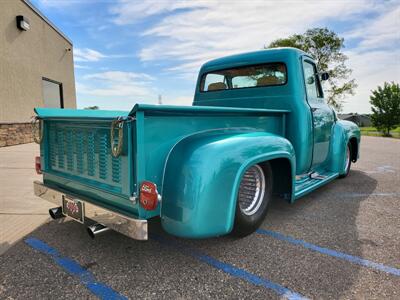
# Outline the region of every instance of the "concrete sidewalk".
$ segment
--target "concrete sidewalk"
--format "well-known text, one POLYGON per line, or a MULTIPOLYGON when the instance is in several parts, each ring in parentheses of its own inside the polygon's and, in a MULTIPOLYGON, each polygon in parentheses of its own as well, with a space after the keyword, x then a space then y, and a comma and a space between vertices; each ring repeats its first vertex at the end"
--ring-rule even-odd
POLYGON ((49 219, 47 212, 51 204, 34 196, 33 191, 33 180, 41 180, 41 176, 37 175, 34 166, 34 157, 39 155, 39 146, 33 143, 0 148, 0 255, 4 253, 11 245, 31 232, 49 219))

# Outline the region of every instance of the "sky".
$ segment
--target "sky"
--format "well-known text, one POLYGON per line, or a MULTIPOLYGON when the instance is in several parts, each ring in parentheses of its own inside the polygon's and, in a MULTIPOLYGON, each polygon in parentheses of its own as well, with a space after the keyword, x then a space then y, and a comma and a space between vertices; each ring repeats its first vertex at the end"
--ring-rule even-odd
POLYGON ((250 1, 204 1, 200 0, 184 1, 160 0, 155 1, 141 0, 31 0, 57 27, 71 39, 74 45, 74 58, 78 108, 97 105, 102 109, 117 109, 128 110, 136 103, 157 103, 160 94, 164 105, 191 105, 198 71, 201 65, 211 59, 237 53, 260 50, 272 41, 316 27, 328 27, 346 40, 343 51, 348 57, 347 65, 353 70, 352 76, 358 84, 355 95, 346 97, 343 112, 370 113, 369 97, 373 89, 387 81, 400 82, 400 1, 337 0, 333 1, 316 0, 300 1, 250 1))

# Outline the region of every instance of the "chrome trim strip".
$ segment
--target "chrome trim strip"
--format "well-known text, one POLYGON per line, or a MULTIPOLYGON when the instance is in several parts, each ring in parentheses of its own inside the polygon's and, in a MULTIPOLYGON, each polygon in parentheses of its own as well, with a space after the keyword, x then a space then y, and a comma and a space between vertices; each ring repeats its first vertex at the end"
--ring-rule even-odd
MULTIPOLYGON (((132 218, 103 208, 81 199, 78 200, 84 202, 85 208, 85 218, 88 218, 109 228, 136 240, 148 240, 148 225, 147 220, 141 220, 132 218)), ((65 193, 56 190, 48 187, 39 181, 34 181, 34 194, 39 197, 48 201, 58 206, 62 206, 62 199, 65 193)))

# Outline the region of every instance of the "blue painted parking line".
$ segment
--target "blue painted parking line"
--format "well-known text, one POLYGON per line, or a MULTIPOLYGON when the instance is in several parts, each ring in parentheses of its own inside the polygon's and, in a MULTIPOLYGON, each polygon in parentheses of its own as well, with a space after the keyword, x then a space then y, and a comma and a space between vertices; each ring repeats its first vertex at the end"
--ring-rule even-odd
POLYGON ((306 297, 278 284, 239 268, 227 263, 218 260, 202 253, 183 244, 173 240, 164 238, 160 236, 156 235, 151 235, 151 238, 161 243, 172 247, 176 249, 180 252, 184 254, 195 258, 207 264, 232 276, 239 278, 248 282, 252 284, 266 288, 272 290, 280 296, 289 299, 293 300, 308 299, 306 297))
POLYGON ((68 273, 73 276, 79 279, 86 288, 95 295, 101 299, 118 299, 116 300, 128 299, 115 291, 110 287, 102 283, 96 281, 96 280, 92 273, 83 268, 83 267, 73 260, 66 257, 62 257, 57 250, 51 247, 42 241, 38 239, 34 238, 26 238, 25 243, 34 249, 42 253, 47 255, 51 258, 61 267, 68 273))
POLYGON ((303 246, 305 248, 327 255, 347 261, 356 264, 366 267, 371 268, 397 276, 400 276, 400 269, 395 268, 371 261, 355 256, 350 255, 345 253, 322 247, 306 242, 302 240, 296 239, 289 236, 286 236, 280 233, 268 230, 258 229, 257 233, 273 237, 280 240, 288 242, 292 244, 303 246))

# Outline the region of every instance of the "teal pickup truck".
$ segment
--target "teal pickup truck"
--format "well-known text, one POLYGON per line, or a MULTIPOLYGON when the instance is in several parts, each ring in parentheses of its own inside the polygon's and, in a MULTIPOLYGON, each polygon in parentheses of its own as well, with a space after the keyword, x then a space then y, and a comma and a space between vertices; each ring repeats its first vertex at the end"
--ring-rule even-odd
POLYGON ((256 230, 265 217, 272 197, 279 197, 292 203, 297 199, 339 177, 344 177, 349 173, 351 162, 356 162, 359 155, 360 131, 354 123, 338 120, 334 110, 325 103, 321 81, 328 79, 328 73, 319 73, 312 58, 304 52, 291 48, 279 48, 230 56, 210 61, 203 65, 199 73, 193 106, 177 106, 136 104, 131 111, 106 111, 36 108, 37 120, 33 127, 36 141, 40 144, 41 154, 36 159, 36 171, 43 174, 43 182, 34 182, 34 194, 56 204, 49 214, 55 219, 67 216, 87 225, 91 237, 111 229, 136 239, 144 240, 148 238, 148 220, 160 216, 163 229, 173 235, 191 238, 204 238, 232 233, 238 236, 245 236, 256 230))

